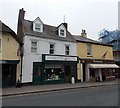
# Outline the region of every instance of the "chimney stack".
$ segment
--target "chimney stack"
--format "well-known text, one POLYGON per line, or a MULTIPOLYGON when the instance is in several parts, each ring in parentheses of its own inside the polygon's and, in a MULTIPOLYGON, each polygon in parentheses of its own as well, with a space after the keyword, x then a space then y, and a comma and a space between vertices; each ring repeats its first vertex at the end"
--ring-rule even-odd
POLYGON ((19 10, 19 18, 22 22, 24 20, 25 12, 23 8, 19 10))
POLYGON ((17 35, 22 41, 23 39, 23 24, 25 13, 24 9, 23 8, 19 10, 18 22, 17 29, 17 35))
POLYGON ((87 38, 87 34, 85 29, 84 31, 82 28, 82 31, 81 36, 87 38))

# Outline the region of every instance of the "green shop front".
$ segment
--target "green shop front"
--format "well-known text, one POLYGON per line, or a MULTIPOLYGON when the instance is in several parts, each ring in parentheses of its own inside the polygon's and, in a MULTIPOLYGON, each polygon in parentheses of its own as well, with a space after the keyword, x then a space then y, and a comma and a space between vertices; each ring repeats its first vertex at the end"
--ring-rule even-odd
POLYGON ((56 84, 67 83, 71 83, 71 78, 74 77, 76 83, 77 81, 77 69, 78 57, 76 56, 69 56, 57 55, 53 55, 43 54, 42 57, 42 62, 34 62, 33 65, 33 84, 42 84, 40 85, 47 84, 56 84))

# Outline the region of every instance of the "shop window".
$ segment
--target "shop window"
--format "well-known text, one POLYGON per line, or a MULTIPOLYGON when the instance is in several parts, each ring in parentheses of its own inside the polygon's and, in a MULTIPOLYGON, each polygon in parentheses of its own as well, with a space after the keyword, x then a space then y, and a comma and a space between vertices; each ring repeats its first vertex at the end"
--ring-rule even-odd
POLYGON ((64 70, 63 66, 59 65, 49 64, 45 66, 44 75, 44 80, 47 81, 56 80, 60 80, 64 79, 64 70))
POLYGON ((31 51, 32 53, 36 53, 37 51, 37 42, 31 42, 31 51))
POLYGON ((69 55, 70 51, 69 50, 69 46, 67 44, 65 47, 65 55, 69 55))
POLYGON ((95 69, 91 68, 90 69, 90 76, 91 78, 95 78, 95 69))
POLYGON ((113 69, 107 69, 105 70, 104 70, 106 74, 106 76, 113 76, 114 74, 113 69))
POLYGON ((92 48, 91 44, 87 44, 87 56, 92 56, 92 48))
POLYGON ((50 48, 49 52, 50 54, 54 54, 54 50, 55 46, 54 44, 50 44, 50 48))

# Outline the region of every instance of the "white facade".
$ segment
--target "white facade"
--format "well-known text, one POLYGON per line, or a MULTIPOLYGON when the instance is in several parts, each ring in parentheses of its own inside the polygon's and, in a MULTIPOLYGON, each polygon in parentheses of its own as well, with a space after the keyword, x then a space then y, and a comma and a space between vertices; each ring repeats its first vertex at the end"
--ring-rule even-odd
POLYGON ((24 38, 24 51, 23 62, 22 77, 22 83, 32 82, 33 80, 33 62, 42 62, 42 54, 49 54, 50 44, 50 43, 54 43, 55 45, 55 50, 54 55, 65 55, 65 45, 69 45, 70 47, 69 46, 70 50, 70 56, 77 56, 76 49, 76 43, 72 42, 62 41, 50 39, 47 39, 38 37, 30 36, 26 35, 24 38), (35 53, 31 53, 31 41, 36 41, 37 43, 37 52, 35 53))

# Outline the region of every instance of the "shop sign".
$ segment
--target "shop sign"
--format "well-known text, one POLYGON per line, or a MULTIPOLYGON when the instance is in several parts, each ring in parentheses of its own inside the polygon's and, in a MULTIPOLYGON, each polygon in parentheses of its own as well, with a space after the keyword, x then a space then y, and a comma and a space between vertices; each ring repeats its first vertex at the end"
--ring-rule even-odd
POLYGON ((54 56, 46 55, 45 58, 45 60, 49 60, 58 61, 77 61, 77 57, 72 57, 60 56, 54 56))
POLYGON ((114 61, 112 60, 97 60, 93 59, 95 60, 91 60, 87 59, 89 60, 81 60, 81 63, 114 63, 114 61))

